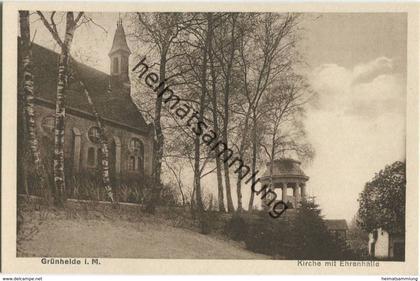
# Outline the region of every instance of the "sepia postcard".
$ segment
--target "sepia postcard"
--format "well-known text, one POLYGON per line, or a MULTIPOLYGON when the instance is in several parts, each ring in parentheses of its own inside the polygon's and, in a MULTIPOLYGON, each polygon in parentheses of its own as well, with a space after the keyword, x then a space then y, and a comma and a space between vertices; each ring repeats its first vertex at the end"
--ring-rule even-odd
POLYGON ((3 5, 3 39, 1 241, 1 269, 5 273, 117 274, 257 274, 418 275, 419 149, 419 66, 420 4, 226 3, 77 3, 8 2, 3 5))

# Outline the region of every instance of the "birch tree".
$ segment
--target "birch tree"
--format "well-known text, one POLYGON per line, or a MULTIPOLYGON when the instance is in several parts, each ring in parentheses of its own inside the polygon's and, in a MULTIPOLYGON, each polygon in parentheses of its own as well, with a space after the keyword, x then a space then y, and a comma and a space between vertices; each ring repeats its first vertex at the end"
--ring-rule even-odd
POLYGON ((58 66, 57 90, 56 95, 55 127, 54 134, 54 150, 53 169, 55 189, 55 197, 57 205, 63 205, 65 200, 65 174, 64 169, 65 163, 64 158, 65 126, 65 90, 67 86, 69 61, 70 57, 70 51, 72 44, 74 33, 77 27, 77 23, 83 15, 83 12, 79 12, 75 19, 73 12, 66 12, 66 25, 63 41, 59 36, 56 24, 54 20, 55 11, 51 13, 50 21, 49 23, 42 12, 37 11, 44 25, 48 30, 61 49, 58 66))
POLYGON ((108 145, 103 124, 102 119, 99 114, 93 102, 88 90, 83 82, 79 81, 87 100, 90 107, 95 118, 95 121, 99 131, 99 140, 101 147, 101 157, 102 179, 106 193, 112 203, 114 203, 114 199, 112 189, 109 172, 110 171, 109 166, 109 154, 108 145))
POLYGON ((30 32, 29 11, 19 11, 21 42, 20 40, 21 48, 21 52, 23 91, 23 99, 24 105, 23 107, 25 115, 25 123, 27 135, 27 139, 34 163, 35 171, 40 183, 45 200, 49 202, 50 192, 49 183, 46 174, 45 167, 42 160, 40 152, 39 141, 37 135, 35 120, 35 112, 34 103, 35 95, 34 90, 33 67, 30 32))

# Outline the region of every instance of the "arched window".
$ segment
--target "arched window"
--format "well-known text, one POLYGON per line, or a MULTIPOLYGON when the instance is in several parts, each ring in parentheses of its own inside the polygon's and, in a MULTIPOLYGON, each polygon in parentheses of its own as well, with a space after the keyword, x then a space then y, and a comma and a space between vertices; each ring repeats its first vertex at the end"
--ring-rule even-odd
POLYGON ((136 158, 134 156, 130 156, 129 158, 128 169, 131 171, 135 171, 136 169, 136 158))
POLYGON ((94 166, 95 164, 95 148, 91 147, 89 149, 88 147, 87 158, 87 164, 90 166, 94 166))
POLYGON ((143 143, 137 138, 133 138, 130 140, 129 147, 130 151, 135 154, 143 154, 143 143))
POLYGON ((129 166, 131 171, 134 171, 143 173, 144 167, 144 148, 143 144, 141 140, 137 138, 132 138, 129 143, 130 158, 130 162, 129 166))
POLYGON ((91 127, 88 132, 88 137, 90 141, 94 143, 98 143, 100 138, 100 134, 99 129, 98 127, 91 127))
POLYGON ((128 58, 125 56, 122 57, 121 68, 121 72, 127 72, 128 66, 128 58))
POLYGON ((144 162, 143 155, 138 157, 137 158, 137 166, 136 170, 140 171, 141 172, 145 171, 144 170, 144 162))
POLYGON ((113 73, 119 73, 119 62, 118 57, 114 57, 113 60, 113 73))

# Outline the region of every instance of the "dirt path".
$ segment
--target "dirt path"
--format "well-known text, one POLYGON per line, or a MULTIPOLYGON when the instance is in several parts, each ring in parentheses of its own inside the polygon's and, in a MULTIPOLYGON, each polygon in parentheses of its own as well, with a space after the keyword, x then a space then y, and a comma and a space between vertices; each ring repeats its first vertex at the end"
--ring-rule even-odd
POLYGON ((86 257, 139 258, 173 258, 196 259, 267 259, 266 256, 253 253, 246 250, 234 241, 226 241, 185 229, 147 221, 134 222, 102 219, 48 219, 36 222, 33 215, 31 221, 25 224, 26 234, 21 236, 18 246, 18 256, 67 257, 86 257))

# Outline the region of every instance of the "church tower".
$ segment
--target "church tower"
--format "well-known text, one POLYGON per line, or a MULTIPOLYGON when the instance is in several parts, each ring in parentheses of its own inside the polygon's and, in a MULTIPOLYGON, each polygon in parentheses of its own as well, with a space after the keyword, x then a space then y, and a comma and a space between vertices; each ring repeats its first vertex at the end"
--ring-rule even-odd
POLYGON ((124 29, 122 25, 122 21, 120 18, 117 23, 117 28, 114 36, 113 43, 112 47, 109 53, 110 61, 110 65, 111 83, 113 87, 118 86, 120 87, 130 83, 129 78, 128 72, 129 64, 129 57, 131 53, 127 43, 124 29))

